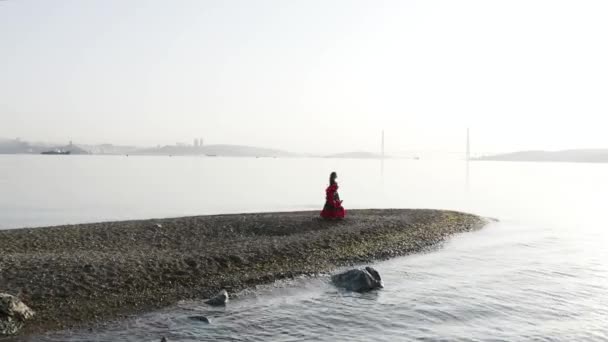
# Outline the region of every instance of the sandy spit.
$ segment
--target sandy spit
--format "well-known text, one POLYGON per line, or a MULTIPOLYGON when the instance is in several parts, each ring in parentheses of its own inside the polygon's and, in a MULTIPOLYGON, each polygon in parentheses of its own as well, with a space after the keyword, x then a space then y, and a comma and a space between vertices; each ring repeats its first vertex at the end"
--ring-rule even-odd
POLYGON ((486 222, 483 218, 465 213, 435 210, 386 210, 351 210, 344 221, 326 221, 318 218, 318 212, 267 213, 205 216, 98 223, 0 231, 0 291, 17 295, 38 314, 24 329, 23 334, 70 328, 80 328, 171 305, 182 299, 207 298, 223 288, 233 292, 279 279, 306 274, 311 275, 330 271, 341 266, 365 263, 421 251, 437 245, 453 234, 480 229, 486 222))

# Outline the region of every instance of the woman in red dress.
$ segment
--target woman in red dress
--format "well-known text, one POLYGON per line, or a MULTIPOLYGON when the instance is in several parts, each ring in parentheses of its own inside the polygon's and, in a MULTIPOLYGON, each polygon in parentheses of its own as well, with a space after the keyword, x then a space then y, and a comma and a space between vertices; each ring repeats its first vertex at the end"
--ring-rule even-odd
POLYGON ((330 175, 329 185, 326 190, 326 201, 323 209, 321 213, 321 217, 328 219, 340 219, 345 217, 345 210, 342 206, 342 202, 337 191, 339 187, 336 181, 337 176, 336 172, 332 172, 330 175))

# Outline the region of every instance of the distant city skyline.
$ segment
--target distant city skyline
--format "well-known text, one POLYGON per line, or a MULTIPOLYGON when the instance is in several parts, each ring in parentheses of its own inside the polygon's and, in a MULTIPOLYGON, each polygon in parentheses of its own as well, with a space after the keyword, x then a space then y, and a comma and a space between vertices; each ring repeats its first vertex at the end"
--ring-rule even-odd
POLYGON ((111 143, 123 145, 150 146, 173 144, 178 141, 191 144, 202 136, 206 142, 268 147, 300 152, 380 151, 379 132, 385 128, 386 154, 396 151, 423 151, 464 152, 466 128, 471 127, 472 155, 534 149, 551 150, 608 147, 606 128, 608 82, 608 44, 603 44, 608 27, 608 3, 601 1, 425 1, 224 1, 97 0, 85 1, 30 1, 0 1, 0 63, 3 67, 0 82, 0 137, 59 142, 71 140, 87 144, 111 143))

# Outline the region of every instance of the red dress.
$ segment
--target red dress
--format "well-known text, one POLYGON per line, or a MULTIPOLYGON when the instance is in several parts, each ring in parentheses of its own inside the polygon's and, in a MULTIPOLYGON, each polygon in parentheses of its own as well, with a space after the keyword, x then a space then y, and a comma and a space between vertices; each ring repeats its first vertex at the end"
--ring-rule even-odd
POLYGON ((337 191, 338 187, 337 182, 329 186, 326 190, 326 202, 324 207, 320 215, 324 218, 329 219, 344 218, 346 212, 342 205, 337 191))

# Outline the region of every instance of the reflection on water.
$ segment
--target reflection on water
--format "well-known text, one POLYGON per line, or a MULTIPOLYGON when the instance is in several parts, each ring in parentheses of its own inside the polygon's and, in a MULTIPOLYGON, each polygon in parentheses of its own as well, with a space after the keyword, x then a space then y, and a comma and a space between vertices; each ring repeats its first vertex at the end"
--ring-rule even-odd
POLYGON ((468 193, 470 190, 470 162, 471 161, 467 160, 465 162, 465 191, 468 193))
MULTIPOLYGON (((187 302, 89 332, 62 332, 20 340, 39 341, 159 341, 163 335, 170 341, 304 341, 500 340, 505 341, 534 340, 569 341, 608 340, 608 231, 604 228, 605 196, 608 191, 608 165, 531 163, 449 162, 386 160, 379 174, 377 161, 312 159, 272 160, 171 158, 140 158, 98 160, 80 158, 67 161, 69 167, 78 169, 71 182, 60 187, 28 179, 26 170, 1 175, 11 189, 12 200, 0 199, 0 224, 5 226, 87 219, 138 216, 173 216, 182 214, 320 208, 327 176, 332 169, 340 173, 341 194, 349 208, 378 207, 419 207, 459 209, 501 219, 480 231, 457 236, 437 250, 378 263, 375 267, 383 277, 385 289, 362 295, 340 291, 329 284, 327 276, 283 282, 244 293, 222 309, 208 307, 199 302, 187 302), (100 164, 108 172, 124 175, 124 183, 93 182, 99 175, 100 164), (211 324, 190 321, 187 317, 192 314, 209 316, 211 324), (42 200, 38 199, 39 194, 49 194, 42 200)), ((57 174, 67 172, 63 163, 32 158, 21 162, 23 168, 54 167, 57 174)))

